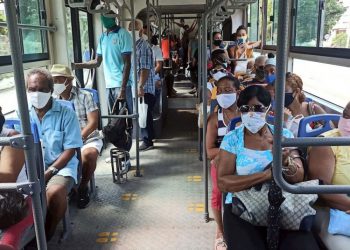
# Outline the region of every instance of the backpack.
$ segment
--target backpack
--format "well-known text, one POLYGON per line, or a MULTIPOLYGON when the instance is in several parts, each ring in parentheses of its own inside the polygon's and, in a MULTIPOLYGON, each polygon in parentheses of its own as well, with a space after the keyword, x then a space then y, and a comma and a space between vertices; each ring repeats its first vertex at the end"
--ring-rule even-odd
MULTIPOLYGON (((106 126, 103 128, 103 132, 107 141, 112 143, 116 148, 122 149, 126 151, 130 151, 132 144, 132 135, 131 137, 132 129, 132 119, 128 118, 111 118, 106 126)), ((113 106, 112 115, 128 115, 128 112, 125 101, 116 100, 113 106)))

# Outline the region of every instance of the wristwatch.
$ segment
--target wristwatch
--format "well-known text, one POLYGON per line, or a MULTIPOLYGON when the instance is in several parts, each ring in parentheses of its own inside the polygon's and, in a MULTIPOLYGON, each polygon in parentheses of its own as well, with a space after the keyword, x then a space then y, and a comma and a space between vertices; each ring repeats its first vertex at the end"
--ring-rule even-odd
POLYGON ((52 175, 56 175, 59 171, 58 169, 52 166, 51 166, 47 169, 50 170, 52 173, 52 175))

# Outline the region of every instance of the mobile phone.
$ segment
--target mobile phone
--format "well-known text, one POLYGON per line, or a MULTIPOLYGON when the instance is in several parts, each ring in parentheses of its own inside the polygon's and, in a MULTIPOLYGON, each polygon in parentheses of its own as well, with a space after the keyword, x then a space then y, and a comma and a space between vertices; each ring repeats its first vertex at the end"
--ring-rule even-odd
POLYGON ((243 43, 243 38, 241 38, 237 40, 238 45, 244 44, 243 43))

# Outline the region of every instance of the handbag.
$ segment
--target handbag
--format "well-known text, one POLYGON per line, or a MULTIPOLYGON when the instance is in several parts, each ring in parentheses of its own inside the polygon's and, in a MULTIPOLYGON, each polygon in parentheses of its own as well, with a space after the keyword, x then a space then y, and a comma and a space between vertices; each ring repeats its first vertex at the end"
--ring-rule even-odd
POLYGON ((139 117, 139 124, 140 128, 146 128, 147 124, 147 116, 148 104, 145 103, 145 99, 146 98, 142 97, 140 98, 139 99, 138 105, 139 117))
MULTIPOLYGON (((269 205, 268 194, 270 186, 270 182, 266 182, 253 187, 249 189, 234 193, 232 204, 232 213, 233 213, 242 219, 256 226, 268 226, 268 211, 269 205)), ((317 194, 293 194, 283 191, 282 192, 284 199, 280 207, 280 219, 279 221, 281 229, 310 231, 316 211, 311 206, 318 198, 317 194)), ((296 186, 310 186, 319 184, 319 180, 313 180, 299 183, 296 186)))

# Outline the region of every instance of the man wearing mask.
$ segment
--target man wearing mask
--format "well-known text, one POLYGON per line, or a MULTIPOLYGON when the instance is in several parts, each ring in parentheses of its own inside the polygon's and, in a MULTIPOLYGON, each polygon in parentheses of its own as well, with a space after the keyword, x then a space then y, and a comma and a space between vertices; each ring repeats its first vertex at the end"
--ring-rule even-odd
POLYGON ((72 82, 74 78, 69 68, 63 65, 55 64, 51 70, 54 82, 54 92, 58 97, 58 98, 70 101, 74 104, 76 114, 80 123, 81 135, 84 145, 81 149, 82 157, 82 179, 78 191, 78 208, 84 208, 88 206, 90 200, 88 186, 90 179, 91 179, 96 168, 97 160, 99 154, 102 148, 103 144, 101 137, 97 129, 98 129, 99 113, 97 105, 94 101, 92 95, 88 92, 73 86, 72 82))
POLYGON ((29 72, 26 78, 26 84, 28 99, 31 105, 30 110, 30 115, 31 119, 38 127, 40 138, 43 143, 44 153, 45 173, 47 208, 46 224, 45 227, 48 241, 54 234, 57 225, 64 216, 67 206, 67 196, 74 184, 77 183, 77 172, 79 162, 76 155, 76 149, 83 146, 80 130, 79 122, 74 111, 61 105, 51 97, 54 89, 54 85, 52 75, 46 70, 36 69, 29 72))
MULTIPOLYGON (((153 148, 154 131, 153 128, 153 114, 152 114, 156 99, 155 94, 154 67, 154 62, 153 57, 152 50, 148 42, 143 39, 142 36, 143 31, 142 29, 143 25, 141 20, 136 19, 134 24, 135 26, 136 50, 135 57, 136 55, 137 71, 137 79, 138 93, 134 93, 143 99, 146 104, 148 104, 147 115, 147 123, 146 128, 141 128, 141 133, 143 138, 143 142, 140 146, 140 150, 145 151, 153 148)), ((132 32, 132 22, 130 22, 129 27, 129 32, 132 32)))
POLYGON ((250 81, 246 82, 247 87, 248 86, 253 85, 259 85, 266 86, 267 84, 265 77, 265 69, 264 71, 266 60, 267 60, 266 56, 262 55, 260 56, 258 56, 255 60, 253 73, 254 71, 255 75, 254 78, 250 81))
POLYGON ((129 113, 133 112, 132 92, 131 87, 132 79, 130 76, 132 45, 132 39, 129 33, 123 28, 117 25, 114 18, 106 17, 101 14, 101 21, 103 25, 107 30, 100 37, 98 46, 96 59, 83 63, 74 63, 72 69, 78 69, 85 68, 90 69, 99 67, 103 60, 103 65, 106 87, 107 88, 106 92, 108 99, 108 104, 110 112, 111 112, 116 99, 122 100, 126 100, 127 106, 129 113))

